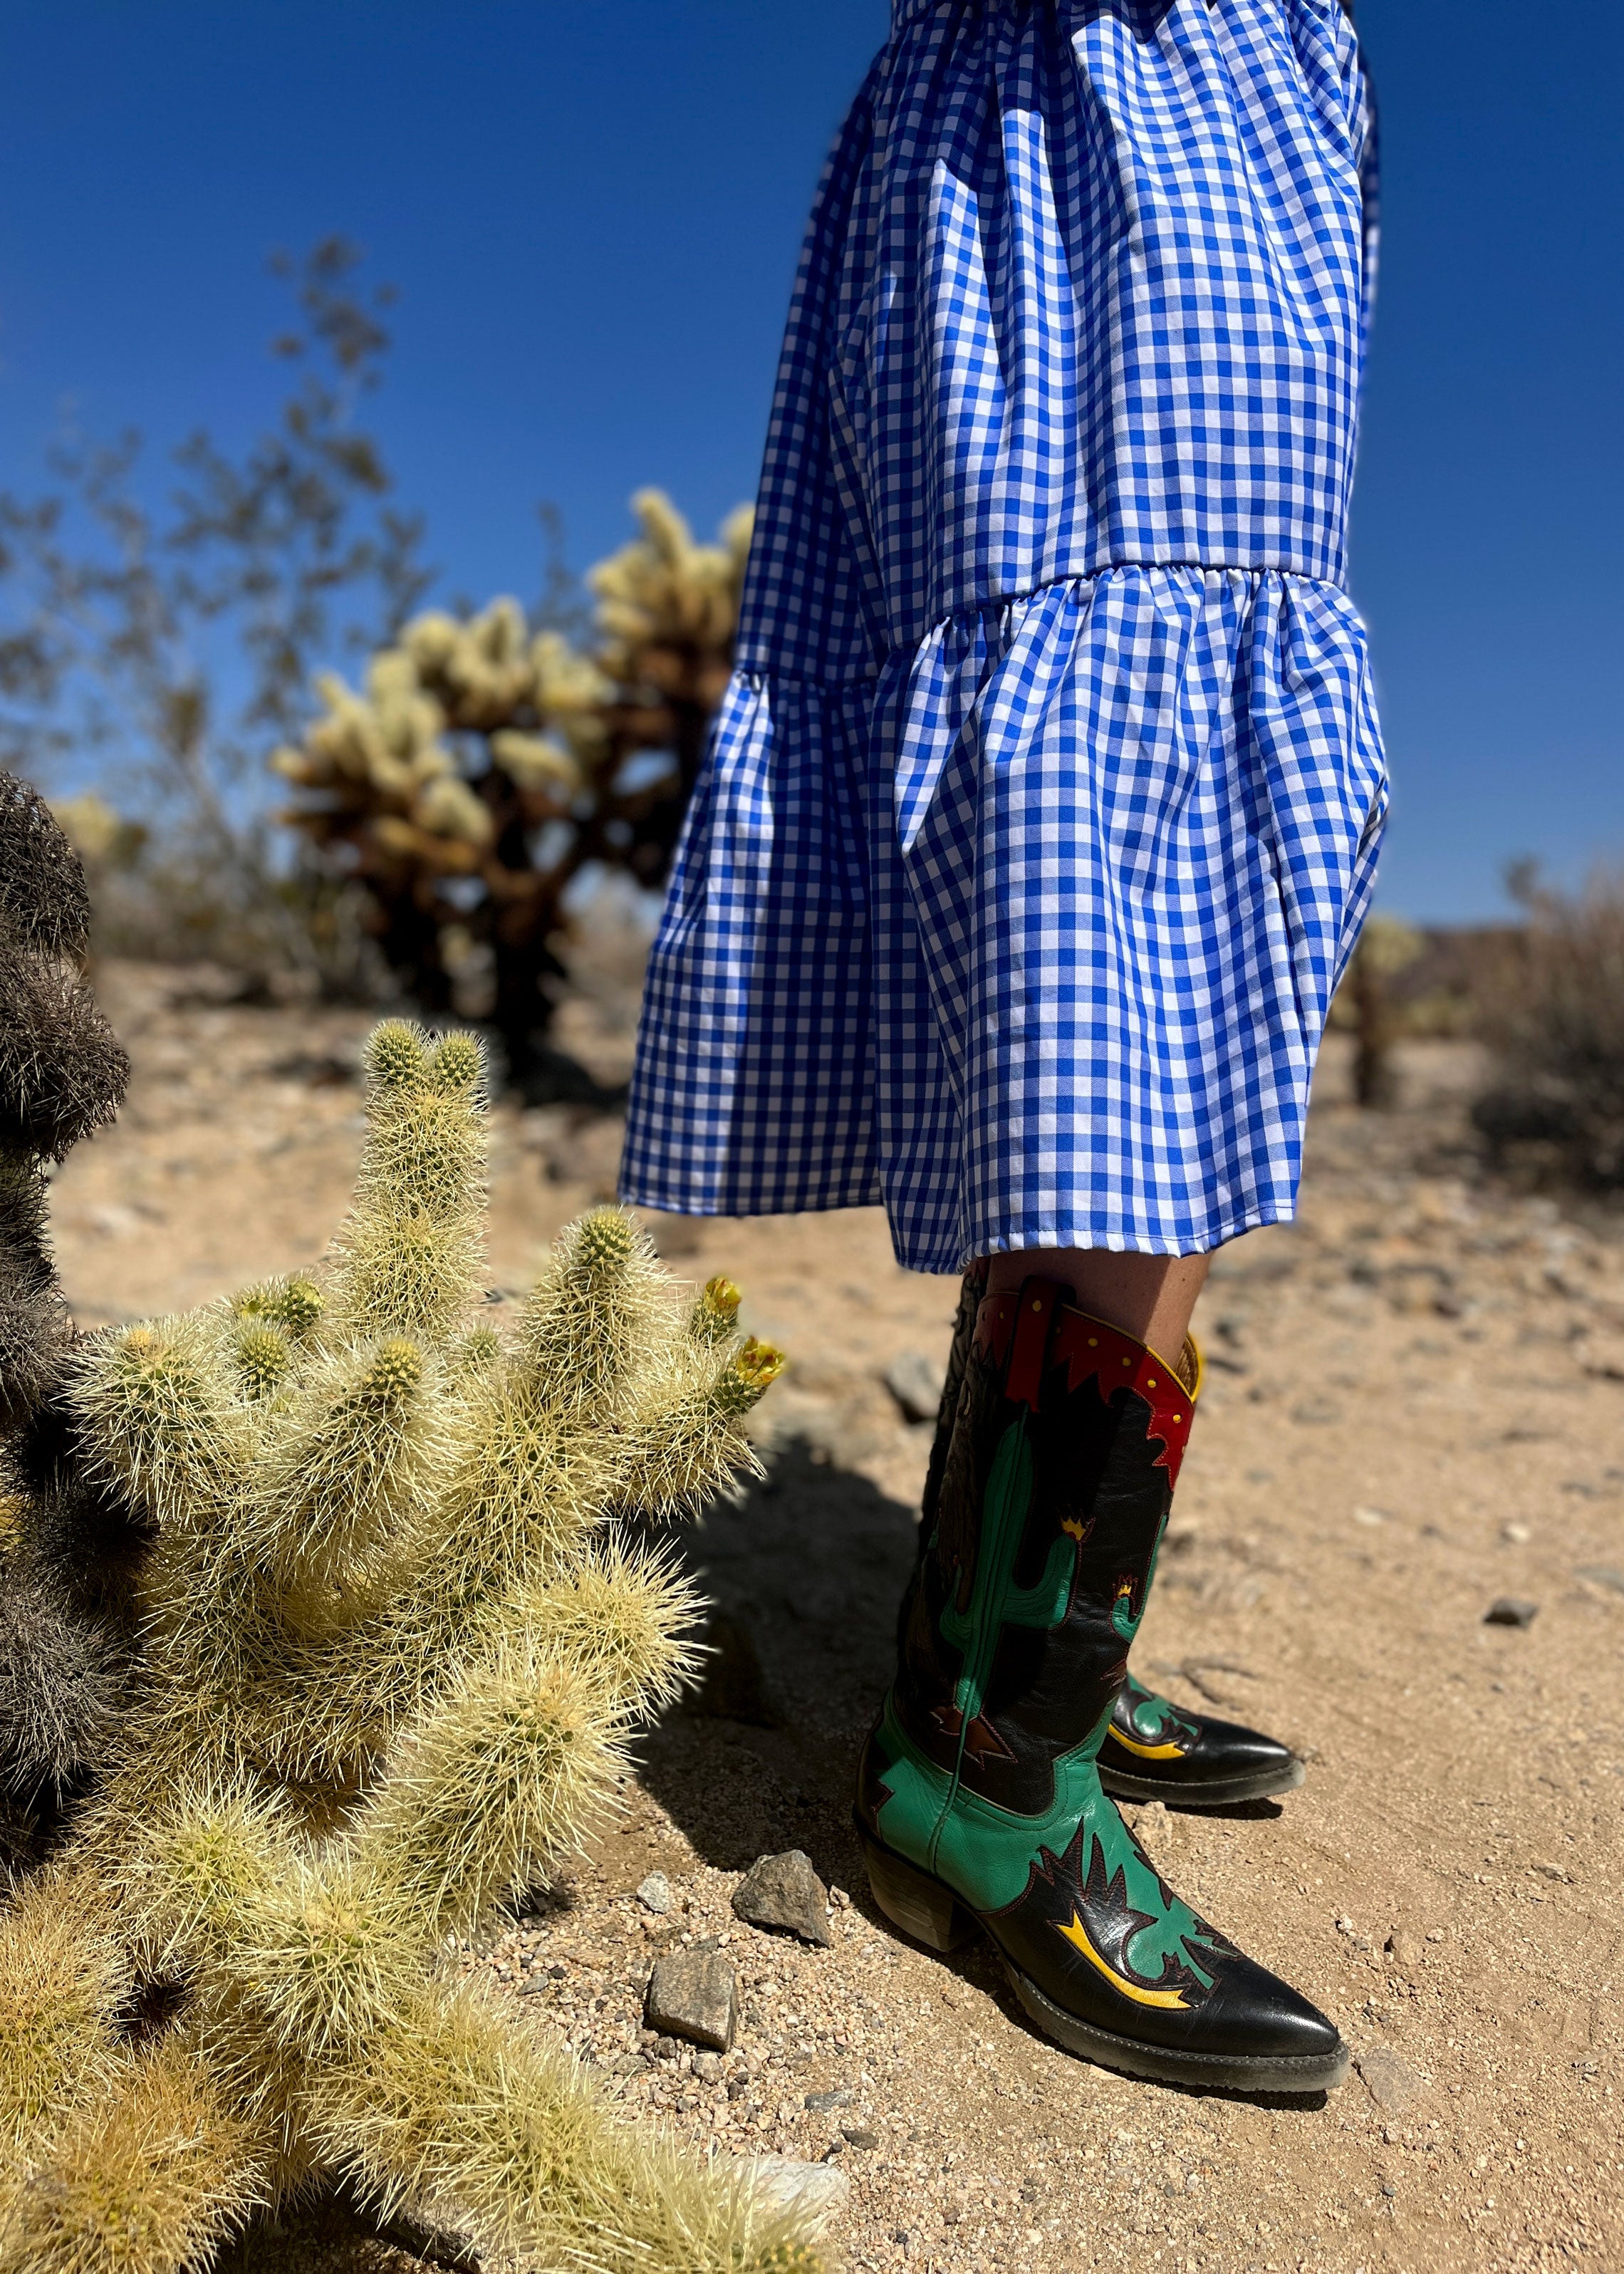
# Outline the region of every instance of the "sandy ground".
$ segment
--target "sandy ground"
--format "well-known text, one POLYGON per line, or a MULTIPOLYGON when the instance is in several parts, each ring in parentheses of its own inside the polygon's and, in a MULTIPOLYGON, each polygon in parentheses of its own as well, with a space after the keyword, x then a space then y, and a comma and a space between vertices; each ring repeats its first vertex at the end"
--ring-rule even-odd
MULTIPOLYGON (((1245 1239, 1222 1257, 1197 1320, 1214 1365, 1136 1665, 1189 1704, 1209 1702, 1288 1737, 1311 1763, 1300 1793, 1222 1816, 1137 1812, 1163 1872, 1205 1913, 1338 2018, 1360 2070, 1323 2105, 1267 2105, 1132 2083, 1072 2060, 1031 2033, 983 1955, 940 1961, 903 1942, 870 1906, 847 1817, 851 1757, 886 1678, 892 1610, 910 1555, 929 1431, 905 1424, 882 1376, 898 1353, 944 1347, 955 1288, 897 1269, 879 1216, 656 1225, 673 1268, 697 1279, 724 1267, 746 1285, 748 1323, 790 1348, 794 1367, 763 1409, 768 1478, 691 1542, 733 1639, 733 1675, 648 1737, 623 1820, 589 1865, 466 1962, 487 1966, 605 2071, 616 2093, 718 2150, 830 2159, 850 2184, 838 2233, 856 2266, 977 2270, 1495 2270, 1624 2267, 1618 2049, 1624 1915, 1619 1886, 1624 1589, 1624 1219, 1575 1220, 1483 1180, 1462 1111, 1475 1071, 1467 1045, 1412 1046, 1399 1111, 1357 1114, 1335 1047, 1321 1073, 1301 1224, 1245 1239), (639 2025, 650 1954, 680 1937, 717 1937, 741 1973, 745 2024, 726 2061, 661 2058, 639 2025), (757 1854, 801 1847, 834 1890, 833 1947, 816 1951, 739 1924, 727 1897, 757 1854), (674 1909, 656 1917, 631 1892, 657 1866, 672 1880, 674 1909), (1484 1623, 1500 1596, 1538 1606, 1526 1629, 1484 1623)), ((317 1256, 343 1209, 360 1129, 354 1067, 364 1013, 231 1008, 211 975, 110 967, 98 983, 138 1069, 119 1127, 72 1157, 55 1189, 56 1235, 70 1296, 87 1325, 191 1304, 317 1256)), ((620 1130, 613 1119, 501 1106, 495 1118, 492 1273, 516 1288, 553 1231, 612 1184, 620 1130)), ((625 1036, 579 1026, 609 1072, 625 1036)))

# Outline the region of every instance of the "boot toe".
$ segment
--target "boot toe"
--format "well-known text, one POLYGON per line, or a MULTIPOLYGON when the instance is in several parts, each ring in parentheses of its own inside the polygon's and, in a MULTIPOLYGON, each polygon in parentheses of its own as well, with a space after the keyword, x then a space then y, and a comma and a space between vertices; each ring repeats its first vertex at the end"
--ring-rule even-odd
POLYGON ((1192 1758, 1192 1764, 1209 1777, 1224 1779, 1282 1774, 1289 1770, 1295 1758, 1287 1745, 1260 1732, 1238 1725, 1216 1722, 1207 1724, 1202 1733, 1202 1741, 1192 1758))
POLYGON ((1246 2059, 1303 2066, 1316 2070, 1346 2067, 1347 2052, 1336 2026, 1305 1997, 1256 1962, 1238 1956, 1225 1966, 1215 1995, 1205 2009, 1204 2019, 1212 2050, 1246 2059))

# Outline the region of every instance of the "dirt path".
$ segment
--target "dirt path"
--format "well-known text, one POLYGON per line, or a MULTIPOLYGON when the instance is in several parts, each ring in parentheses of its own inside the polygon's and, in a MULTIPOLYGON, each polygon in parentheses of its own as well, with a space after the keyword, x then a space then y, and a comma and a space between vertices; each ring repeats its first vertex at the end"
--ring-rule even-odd
MULTIPOLYGON (((1301 1793, 1221 1818, 1140 1811, 1138 1829, 1181 1893, 1339 2019, 1362 2070, 1321 2107, 1270 2106, 1133 2084, 1068 2059, 1030 2033, 983 1958, 940 1962, 901 1942, 868 1905, 847 1818, 850 1757, 883 1685, 929 1434, 904 1424, 881 1376, 901 1351, 941 1352, 956 1291, 898 1271, 877 1216, 659 1227, 675 1269, 699 1278, 725 1267, 747 1286, 748 1323, 791 1348, 795 1367, 764 1407, 770 1477, 693 1543, 714 1597, 764 1672, 719 1691, 650 1736, 623 1827, 568 1891, 477 1954, 618 2079, 615 2090, 719 2149, 832 2158, 851 2184, 841 2230, 857 2266, 1070 2270, 1494 2270, 1624 2266, 1618 2058, 1624 1957, 1619 1866, 1624 1782, 1624 1225, 1582 1225, 1477 1182, 1459 1103, 1470 1053, 1439 1044, 1411 1052, 1403 1111, 1375 1120, 1337 1103, 1338 1062, 1323 1075, 1301 1225, 1248 1239, 1222 1257, 1198 1320, 1215 1364, 1136 1664, 1187 1703, 1210 1701, 1289 1737, 1311 1760, 1301 1793), (650 1950, 682 1935, 722 1937, 745 1982, 746 2027, 726 2063, 655 2058, 637 2023, 650 1950), (726 1899, 756 1855, 798 1845, 838 1890, 831 1950, 807 1950, 738 1924, 726 1899), (630 1892, 657 1865, 672 1879, 676 1908, 657 1918, 630 1892), (1527 1629, 1484 1623, 1500 1596, 1538 1605, 1527 1629)), ((57 1181, 54 1221, 69 1293, 86 1324, 186 1305, 318 1254, 343 1208, 359 1130, 353 1062, 365 1017, 176 1002, 176 976, 117 968, 101 983, 138 1066, 120 1127, 75 1156, 57 1181)), ((614 1124, 504 1108, 496 1117, 493 1269, 515 1287, 552 1231, 613 1179, 614 1124)))

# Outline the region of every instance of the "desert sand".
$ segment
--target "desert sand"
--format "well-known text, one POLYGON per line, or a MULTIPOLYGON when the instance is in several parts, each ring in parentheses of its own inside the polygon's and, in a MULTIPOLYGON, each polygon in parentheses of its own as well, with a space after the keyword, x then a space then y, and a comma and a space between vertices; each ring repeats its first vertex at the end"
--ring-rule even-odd
MULTIPOLYGON (((486 1968, 597 2065, 629 2107, 722 2154, 777 2152, 834 2172, 836 2240, 856 2267, 1363 2273, 1624 2266, 1618 2051, 1624 1965, 1619 1842, 1624 1790, 1624 1216, 1572 1211, 1499 1187, 1481 1169, 1463 1109, 1478 1069, 1467 1043, 1407 1045, 1396 1111, 1357 1113, 1333 1042, 1318 1087, 1301 1220, 1225 1251, 1196 1319, 1212 1367, 1136 1669, 1175 1695, 1286 1736, 1309 1764, 1301 1791, 1222 1815, 1129 1810, 1165 1876, 1204 1913, 1335 2016, 1357 2057, 1348 2085, 1320 2103, 1262 2104, 1139 2084, 1075 2061, 1032 2033, 985 1953, 943 1961, 906 1944, 871 1906, 849 1824, 851 1759, 886 1679, 893 1611, 910 1557, 929 1429, 906 1420, 883 1377, 901 1354, 943 1355, 957 1288, 898 1269, 878 1212, 748 1224, 650 1219, 673 1269, 696 1280, 724 1269, 745 1286, 747 1325, 789 1349, 793 1367, 760 1411, 764 1480, 687 1540, 720 1615, 708 1690, 643 1740, 624 1817, 583 1863, 462 1962, 486 1968), (741 1977, 744 2025, 726 2059, 660 2055, 640 2022, 651 1955, 681 1938, 717 1938, 741 1977), (832 1946, 819 1950, 741 1924, 727 1899, 758 1854, 801 1848, 832 1890, 832 1946), (633 1893, 657 1869, 670 1881, 671 1909, 653 1913, 633 1893), (1485 1622, 1499 1598, 1535 1608, 1526 1626, 1485 1622)), ((137 1069, 118 1127, 74 1155, 55 1183, 54 1231, 69 1296, 86 1327, 192 1305, 317 1257, 343 1211, 358 1141, 360 1011, 233 1005, 223 974, 109 964, 96 981, 137 1069)), ((494 1112, 492 1287, 520 1290, 553 1231, 612 1187, 620 1129, 613 1115, 501 1103, 494 1112)), ((627 1020, 571 1005, 565 1033, 607 1079, 625 1065, 627 1020)))

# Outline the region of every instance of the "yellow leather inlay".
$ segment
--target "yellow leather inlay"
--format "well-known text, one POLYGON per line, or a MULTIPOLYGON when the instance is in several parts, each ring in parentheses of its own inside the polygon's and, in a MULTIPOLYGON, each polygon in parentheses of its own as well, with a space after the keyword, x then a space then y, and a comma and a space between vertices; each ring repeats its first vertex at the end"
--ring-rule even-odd
POLYGON ((1126 1735, 1113 1723, 1110 1733, 1115 1742, 1139 1758, 1153 1760, 1184 1758, 1185 1748, 1177 1742, 1148 1743, 1126 1735))
POLYGON ((1187 2001, 1182 1991, 1157 1991, 1139 1987, 1116 1972, 1094 1946, 1074 1909, 1070 1925, 1060 1925, 1056 1921, 1057 1931, 1121 1993, 1132 2001, 1144 2006, 1164 2009, 1187 2010, 1187 2001))

